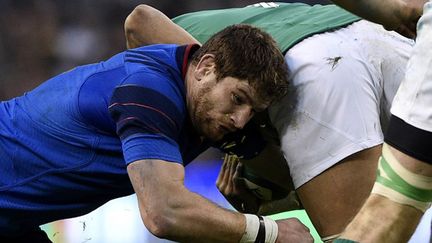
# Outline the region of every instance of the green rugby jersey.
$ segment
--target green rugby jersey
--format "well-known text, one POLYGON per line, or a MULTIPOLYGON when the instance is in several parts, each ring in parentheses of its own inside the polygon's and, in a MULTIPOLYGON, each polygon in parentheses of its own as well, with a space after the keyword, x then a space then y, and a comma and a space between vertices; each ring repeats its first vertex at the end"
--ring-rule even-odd
POLYGON ((302 40, 314 34, 323 32, 345 26, 360 19, 360 18, 334 5, 316 5, 312 6, 301 3, 262 3, 240 8, 223 9, 202 11, 185 14, 174 18, 173 21, 191 33, 196 39, 202 43, 206 41, 215 33, 227 26, 239 23, 247 23, 261 28, 271 34, 278 44, 282 52, 286 52, 291 47, 302 40))

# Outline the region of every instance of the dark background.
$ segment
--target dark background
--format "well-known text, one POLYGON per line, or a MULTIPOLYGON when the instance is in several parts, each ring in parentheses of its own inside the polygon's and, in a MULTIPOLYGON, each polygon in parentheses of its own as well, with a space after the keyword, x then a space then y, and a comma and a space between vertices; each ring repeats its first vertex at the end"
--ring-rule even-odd
MULTIPOLYGON (((21 95, 50 77, 78 65, 99 61, 125 49, 125 41, 123 33, 123 23, 126 17, 136 5, 143 3, 148 4, 159 9, 170 17, 174 17, 187 12, 199 10, 233 7, 241 7, 258 2, 247 0, 242 1, 226 0, 212 1, 190 0, 177 1, 159 0, 144 1, 130 0, 0 0, 0 100, 4 100, 21 95)), ((321 3, 329 3, 329 1, 302 1, 310 4, 321 3)))

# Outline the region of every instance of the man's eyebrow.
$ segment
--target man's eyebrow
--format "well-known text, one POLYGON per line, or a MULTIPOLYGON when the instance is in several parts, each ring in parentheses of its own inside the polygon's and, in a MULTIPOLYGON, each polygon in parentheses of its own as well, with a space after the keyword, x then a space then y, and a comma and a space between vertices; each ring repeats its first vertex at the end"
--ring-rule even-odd
POLYGON ((243 93, 243 94, 246 98, 249 104, 251 104, 254 110, 258 112, 265 110, 268 107, 264 105, 259 105, 260 102, 254 102, 254 101, 251 96, 251 92, 245 92, 246 88, 242 87, 240 87, 238 88, 239 92, 243 93))
POLYGON ((243 94, 251 105, 252 104, 254 103, 252 102, 253 100, 249 94, 251 92, 246 92, 245 89, 247 88, 241 87, 238 88, 239 92, 243 93, 243 94))

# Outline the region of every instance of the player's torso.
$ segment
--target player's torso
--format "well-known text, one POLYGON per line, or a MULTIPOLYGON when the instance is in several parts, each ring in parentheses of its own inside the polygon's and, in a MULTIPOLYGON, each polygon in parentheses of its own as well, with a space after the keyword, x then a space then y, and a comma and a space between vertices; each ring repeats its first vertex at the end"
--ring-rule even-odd
MULTIPOLYGON (((120 141, 116 133, 116 127, 110 116, 108 108, 112 92, 130 73, 145 65, 146 61, 124 65, 125 54, 122 53, 104 62, 79 67, 48 80, 37 88, 16 99, 0 103, 0 176, 0 210, 7 208, 14 213, 11 217, 17 219, 29 212, 35 213, 35 218, 44 218, 39 223, 51 221, 59 217, 69 217, 90 211, 113 198, 133 193, 127 174, 120 141), (23 203, 32 201, 38 203, 23 203)), ((167 66, 175 68, 175 62, 164 56, 162 61, 166 64, 152 64, 156 66, 167 66)), ((153 61, 158 59, 153 52, 153 61)), ((158 71, 154 66, 150 71, 158 71)), ((176 82, 180 82, 181 77, 177 77, 176 82)))

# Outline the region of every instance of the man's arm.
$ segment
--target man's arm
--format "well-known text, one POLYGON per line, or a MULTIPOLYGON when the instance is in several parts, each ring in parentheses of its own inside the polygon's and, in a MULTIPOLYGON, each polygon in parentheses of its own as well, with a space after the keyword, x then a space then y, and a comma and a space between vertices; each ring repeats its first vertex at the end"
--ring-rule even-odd
POLYGON ((145 45, 165 43, 172 43, 181 45, 195 43, 199 43, 195 38, 183 29, 171 21, 168 17, 158 10, 142 3, 136 7, 129 15, 126 19, 124 25, 127 42, 127 48, 134 48, 145 45))
MULTIPOLYGON (((397 202, 381 195, 372 193, 367 200, 359 212, 353 220, 347 227, 341 238, 354 240, 360 242, 407 242, 415 230, 423 214, 422 211, 412 206, 397 202)), ((424 178, 428 178, 429 184, 432 177, 432 167, 431 165, 416 159, 401 152, 394 148, 390 147, 391 151, 405 169, 420 176, 421 180, 428 181, 424 178)))
POLYGON ((421 15, 423 10, 423 6, 427 0, 351 0, 333 0, 334 3, 366 19, 383 25, 387 30, 394 30, 405 36, 412 38, 416 36, 416 24, 421 15))
MULTIPOLYGON (((187 190, 184 185, 184 169, 180 164, 158 160, 141 160, 131 163, 128 167, 128 173, 138 198, 141 215, 144 223, 151 233, 159 237, 182 242, 239 242, 242 237, 246 227, 246 222, 245 218, 242 214, 223 209, 219 207, 200 196, 187 190)), ((278 234, 276 242, 313 242, 308 229, 297 219, 277 220, 278 230, 278 234)))
POLYGON ((141 215, 144 223, 151 233, 159 237, 182 242, 239 242, 243 234, 245 227, 245 219, 241 214, 222 209, 196 194, 187 190, 184 185, 184 169, 182 165, 175 163, 158 160, 141 160, 132 163, 127 167, 128 173, 138 198, 141 215))

